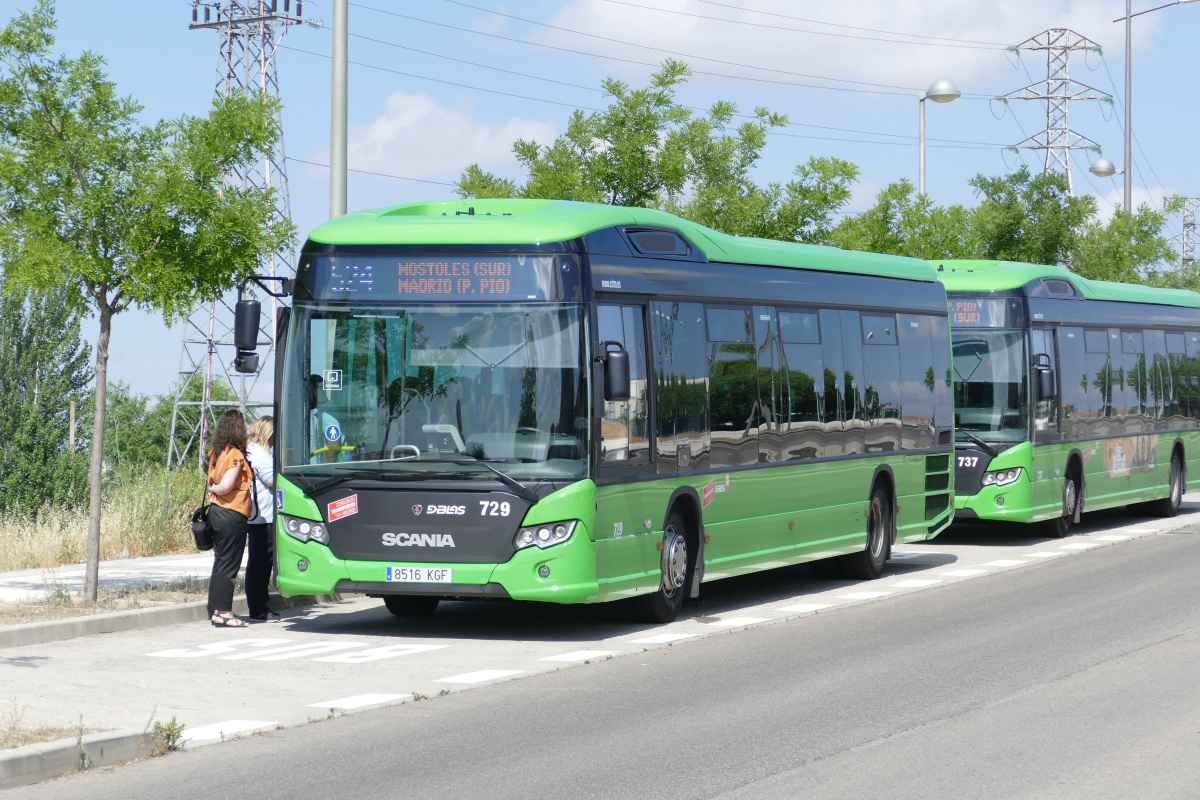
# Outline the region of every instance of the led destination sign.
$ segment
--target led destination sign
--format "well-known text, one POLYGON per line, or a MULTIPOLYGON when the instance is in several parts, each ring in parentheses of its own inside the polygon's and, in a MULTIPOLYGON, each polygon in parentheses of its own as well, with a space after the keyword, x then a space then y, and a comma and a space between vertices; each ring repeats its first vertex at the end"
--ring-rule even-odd
POLYGON ((952 298, 949 302, 950 323, 952 327, 969 327, 973 328, 984 327, 1020 327, 1023 315, 1020 301, 1012 298, 1000 299, 986 298, 952 298))
POLYGON ((395 255, 356 255, 316 256, 298 278, 310 286, 313 297, 327 300, 382 301, 405 300, 460 301, 531 300, 576 300, 579 292, 579 265, 573 256, 553 255, 488 255, 403 257, 395 255))

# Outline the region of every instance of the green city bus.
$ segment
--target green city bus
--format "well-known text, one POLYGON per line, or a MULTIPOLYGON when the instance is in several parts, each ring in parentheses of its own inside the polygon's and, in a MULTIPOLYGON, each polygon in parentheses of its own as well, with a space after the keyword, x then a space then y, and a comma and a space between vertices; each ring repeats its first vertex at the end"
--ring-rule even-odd
MULTIPOLYGON (((408 205, 346 215, 314 230, 302 250, 291 291, 293 302, 277 319, 277 571, 282 594, 361 593, 381 597, 396 616, 429 614, 443 598, 497 598, 576 604, 627 599, 642 620, 669 621, 703 581, 825 558, 840 558, 847 572, 867 579, 880 575, 894 543, 936 536, 952 519, 950 348, 945 291, 927 261, 729 236, 659 211, 559 201, 474 200, 408 205)), ((254 325, 242 317, 241 359, 253 359, 254 325)))
POLYGON ((1065 537, 1083 512, 1135 504, 1168 517, 1177 513, 1186 487, 1200 483, 1200 472, 1194 471, 1200 449, 1200 295, 1193 292, 1087 280, 1062 267, 990 261, 933 261, 949 297, 953 347, 956 450, 956 518, 1040 523, 1049 536, 1065 537))

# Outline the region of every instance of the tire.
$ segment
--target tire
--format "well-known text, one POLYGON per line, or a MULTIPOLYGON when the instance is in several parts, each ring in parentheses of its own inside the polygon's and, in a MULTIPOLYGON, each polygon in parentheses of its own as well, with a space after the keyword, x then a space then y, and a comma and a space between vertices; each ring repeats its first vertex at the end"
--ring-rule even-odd
POLYGON ((633 615, 638 621, 659 624, 669 623, 677 617, 690 586, 694 570, 694 539, 679 511, 673 511, 669 517, 664 531, 662 557, 660 562, 661 578, 656 592, 633 599, 633 615))
POLYGON ((1063 505, 1063 514, 1059 517, 1042 523, 1042 534, 1048 538, 1065 538, 1071 534, 1077 505, 1080 501, 1078 481, 1073 473, 1069 473, 1063 483, 1062 499, 1063 505))
POLYGON ((1146 505, 1151 514, 1162 517, 1173 517, 1178 514, 1182 503, 1182 496, 1184 492, 1184 473, 1182 461, 1177 450, 1172 456, 1170 467, 1168 489, 1170 494, 1165 498, 1146 505))
POLYGON ((878 578, 882 573, 890 554, 895 522, 892 503, 889 492, 878 482, 872 490, 868 508, 867 541, 862 552, 847 556, 843 562, 846 573, 855 578, 866 580, 878 578))
POLYGON ((403 618, 420 617, 427 617, 432 615, 438 606, 439 599, 426 597, 389 595, 383 597, 384 603, 387 608, 394 616, 403 618))

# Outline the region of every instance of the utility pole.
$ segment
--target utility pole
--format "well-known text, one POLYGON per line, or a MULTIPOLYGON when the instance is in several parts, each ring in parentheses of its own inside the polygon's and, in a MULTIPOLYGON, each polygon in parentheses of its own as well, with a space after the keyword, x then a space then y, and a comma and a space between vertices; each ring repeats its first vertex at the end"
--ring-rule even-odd
POLYGON ((1012 51, 1028 50, 1045 52, 1047 63, 1046 78, 996 98, 1001 101, 1020 100, 1044 101, 1046 105, 1046 124, 1043 130, 1012 146, 1012 149, 1031 149, 1045 151, 1044 172, 1060 172, 1066 179, 1069 193, 1073 190, 1071 151, 1079 149, 1100 150, 1099 145, 1093 140, 1071 129, 1069 122, 1070 102, 1075 101, 1100 101, 1112 103, 1112 96, 1069 77, 1069 64, 1072 53, 1090 50, 1101 51, 1098 44, 1070 29, 1056 28, 1044 31, 1013 47, 1012 51))
POLYGON ((1174 200, 1182 200, 1182 233, 1180 239, 1180 254, 1182 268, 1191 269, 1195 267, 1196 233, 1196 223, 1197 213, 1200 209, 1200 197, 1179 197, 1177 198, 1163 198, 1164 209, 1168 208, 1174 200))
POLYGON ((334 218, 345 215, 347 208, 348 136, 347 132, 348 118, 348 0, 334 0, 332 32, 332 63, 330 165, 330 217, 334 218))
POLYGON ((68 445, 68 453, 74 453, 75 447, 77 427, 76 404, 76 400, 72 398, 69 402, 69 422, 68 445))
POLYGON ((1124 104, 1125 116, 1124 129, 1123 200, 1124 210, 1128 213, 1132 213, 1132 193, 1133 167, 1132 140, 1132 72, 1131 62, 1132 44, 1132 0, 1126 0, 1125 31, 1125 60, 1124 69, 1125 91, 1124 104))
MULTIPOLYGON (((273 373, 266 367, 273 359, 265 358, 259 371, 252 376, 233 376, 224 354, 233 352, 233 297, 225 296, 205 307, 194 309, 184 326, 179 365, 180 379, 173 404, 167 466, 181 466, 190 456, 203 463, 209 427, 223 408, 237 408, 245 412, 273 405, 270 401, 255 399, 255 391, 265 372, 269 384, 273 373), (216 400, 213 396, 213 384, 222 379, 235 391, 235 400, 216 400), (201 398, 194 399, 197 386, 201 398)), ((220 99, 241 92, 259 93, 278 100, 279 87, 276 57, 279 40, 292 27, 303 23, 303 0, 192 0, 190 30, 214 30, 218 35, 218 66, 215 93, 220 99)), ((291 218, 283 135, 261 162, 247 170, 226 176, 224 185, 275 189, 276 216, 291 218)), ((292 253, 283 251, 260 254, 260 273, 291 275, 292 253)), ((265 315, 259 338, 272 352, 274 341, 274 315, 265 315)))

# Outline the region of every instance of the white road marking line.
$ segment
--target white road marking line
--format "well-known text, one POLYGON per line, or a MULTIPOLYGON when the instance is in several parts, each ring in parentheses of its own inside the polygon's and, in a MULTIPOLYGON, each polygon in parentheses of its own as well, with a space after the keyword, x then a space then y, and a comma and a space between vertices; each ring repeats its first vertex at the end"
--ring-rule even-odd
POLYGON ((943 582, 937 579, 908 579, 891 585, 895 588, 910 589, 926 588, 943 582))
POLYGON ((229 720, 195 728, 186 728, 182 736, 182 740, 185 744, 190 743, 205 742, 226 740, 232 738, 278 727, 279 723, 270 721, 250 720, 229 720))
POLYGON ((853 600, 870 600, 877 599, 888 596, 892 592, 882 591, 861 591, 857 592, 852 592, 838 595, 838 599, 853 600))
POLYGON ((319 656, 338 651, 363 648, 365 644, 361 642, 327 642, 318 642, 293 644, 286 647, 273 650, 234 654, 220 657, 220 660, 251 660, 265 662, 273 662, 313 656, 319 656))
POLYGON ((1123 529, 1126 533, 1138 535, 1147 535, 1159 533, 1161 529, 1155 528, 1127 528, 1123 529))
POLYGON ((982 564, 983 567, 991 567, 1004 568, 1022 566, 1028 563, 1024 561, 1008 559, 1000 559, 982 564))
POLYGON ((554 662, 575 663, 617 655, 617 651, 599 650, 578 650, 539 659, 539 661, 548 662, 554 662))
POLYGON ((382 705, 405 699, 411 699, 412 694, 393 694, 369 693, 310 704, 306 707, 339 710, 350 710, 382 705))
POLYGON ((1078 542, 1064 545, 1058 549, 1062 550, 1080 551, 1100 547, 1100 544, 1093 542, 1078 542))
POLYGON ((747 616, 734 616, 730 617, 724 617, 707 624, 729 627, 741 626, 743 625, 748 626, 770 621, 770 618, 747 616))
POLYGON ((218 656, 223 654, 236 652, 242 648, 256 648, 255 652, 262 652, 269 647, 278 647, 289 644, 288 640, 281 639, 249 638, 247 639, 230 639, 218 642, 211 642, 188 648, 177 648, 149 653, 147 657, 172 658, 200 658, 208 656, 218 656))
POLYGON ((314 662, 348 664, 361 664, 398 657, 434 651, 448 648, 451 645, 437 644, 396 644, 322 657, 313 659, 314 662))
POLYGON ((691 638, 695 638, 699 634, 687 633, 661 633, 650 636, 631 640, 631 643, 648 645, 667 644, 691 638))
POLYGON ((1131 537, 1119 535, 1101 535, 1093 537, 1098 541, 1111 542, 1122 542, 1130 540, 1131 537))
POLYGON ((967 568, 965 569, 961 569, 953 570, 941 573, 943 576, 958 578, 965 578, 974 577, 987 574, 988 570, 980 569, 967 568))
POLYGON ((435 682, 444 683, 470 685, 478 684, 513 676, 523 674, 523 670, 492 669, 470 672, 439 679, 435 682))
POLYGON ((816 612, 826 609, 831 608, 834 604, 824 603, 801 603, 783 607, 779 610, 789 613, 793 613, 800 614, 816 612))
POLYGON ((1065 555, 1064 553, 1056 551, 1040 551, 1026 554, 1023 558, 1032 558, 1047 559, 1061 557, 1065 555))

